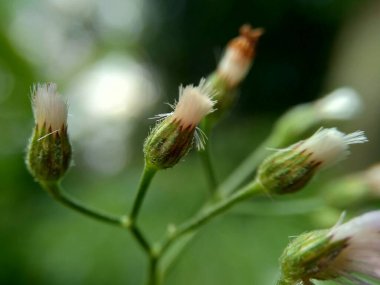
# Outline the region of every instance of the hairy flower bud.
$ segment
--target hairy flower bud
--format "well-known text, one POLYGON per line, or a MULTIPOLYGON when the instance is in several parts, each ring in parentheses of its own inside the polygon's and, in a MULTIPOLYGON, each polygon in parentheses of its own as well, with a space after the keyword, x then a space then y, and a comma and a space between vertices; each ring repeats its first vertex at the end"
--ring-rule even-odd
POLYGON ((320 129, 314 135, 307 139, 299 142, 285 149, 279 150, 265 160, 259 168, 258 173, 258 178, 267 191, 272 194, 285 194, 294 192, 299 190, 308 183, 315 173, 320 168, 329 166, 345 158, 349 153, 348 147, 350 144, 365 143, 367 139, 362 131, 358 131, 347 135, 334 128, 329 129, 320 129))
POLYGON ((260 37, 264 32, 262 28, 254 29, 249 25, 247 24, 240 27, 240 35, 229 42, 223 55, 218 64, 216 71, 211 74, 207 79, 207 83, 215 92, 215 98, 217 102, 215 107, 216 111, 208 118, 215 122, 228 110, 229 110, 236 99, 237 93, 235 89, 247 75, 254 59, 256 46, 260 37))
POLYGON ((240 35, 229 42, 225 52, 219 63, 217 68, 217 72, 221 78, 225 79, 230 88, 231 88, 237 85, 244 79, 248 72, 252 63, 252 61, 255 55, 255 51, 256 45, 260 37, 264 31, 260 28, 256 29, 252 29, 251 25, 245 24, 240 29, 240 35))
POLYGON ((213 107, 215 103, 212 99, 212 92, 206 83, 204 79, 202 79, 199 86, 195 87, 191 85, 184 87, 180 86, 178 103, 173 106, 174 111, 167 114, 161 114, 157 116, 160 120, 147 138, 144 145, 144 153, 147 164, 158 169, 163 169, 173 167, 184 156, 188 153, 192 146, 194 138, 198 149, 203 148, 204 138, 202 133, 198 133, 197 126, 202 119, 208 114, 214 110, 213 107))
POLYGON ((283 147, 298 140, 312 129, 324 122, 332 122, 349 120, 356 116, 362 109, 362 103, 360 97, 356 91, 349 87, 340 87, 321 98, 315 101, 298 105, 293 107, 289 110, 277 120, 275 127, 270 138, 276 142, 276 147, 283 147))
POLYGON ((280 259, 282 276, 278 284, 282 285, 305 284, 313 284, 310 279, 323 280, 335 279, 341 284, 368 284, 358 274, 363 274, 380 281, 380 271, 379 267, 380 255, 380 211, 373 211, 353 219, 345 224, 339 224, 329 230, 322 230, 309 232, 296 237, 286 248, 280 259))
POLYGON ((45 84, 38 84, 32 88, 32 104, 35 121, 35 127, 29 143, 26 162, 30 172, 37 181, 56 181, 63 177, 67 170, 70 164, 71 154, 71 148, 67 132, 67 106, 60 96, 57 92, 56 84, 51 83, 45 84))

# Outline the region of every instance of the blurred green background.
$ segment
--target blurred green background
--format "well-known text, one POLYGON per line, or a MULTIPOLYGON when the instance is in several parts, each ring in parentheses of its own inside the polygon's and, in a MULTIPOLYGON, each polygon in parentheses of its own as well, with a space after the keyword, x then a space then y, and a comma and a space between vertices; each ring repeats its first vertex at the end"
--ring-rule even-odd
MULTIPOLYGON (((256 202, 246 202, 222 218, 218 218, 204 228, 186 249, 168 275, 165 285, 179 285, 274 284, 278 274, 278 258, 290 237, 320 226, 325 219, 330 222, 329 213, 314 211, 314 199, 323 180, 343 172, 359 170, 379 160, 380 131, 377 123, 380 118, 380 1, 348 0, 202 0, 166 0, 15 0, 0 2, 0 284, 143 284, 147 264, 143 254, 127 232, 94 222, 55 203, 38 187, 24 167, 24 151, 34 123, 28 94, 33 83, 50 81, 57 82, 70 107, 69 130, 73 143, 75 163, 64 180, 64 186, 71 194, 92 205, 120 214, 130 209, 143 162, 142 143, 154 121, 147 119, 168 110, 164 102, 173 102, 180 84, 196 83, 213 70, 228 40, 236 36, 240 24, 247 23, 265 28, 266 32, 259 44, 253 68, 240 89, 241 96, 230 116, 219 125, 210 139, 213 157, 219 178, 225 177, 268 134, 275 119, 292 105, 309 101, 342 85, 355 87, 361 94, 367 108, 360 119, 341 126, 344 131, 365 130, 370 140, 369 144, 355 148, 349 160, 316 178, 312 186, 302 193, 286 198, 266 198, 256 202)), ((143 207, 141 224, 151 240, 162 237, 168 223, 179 223, 196 211, 207 197, 207 183, 198 157, 192 152, 181 164, 157 175, 143 207)))

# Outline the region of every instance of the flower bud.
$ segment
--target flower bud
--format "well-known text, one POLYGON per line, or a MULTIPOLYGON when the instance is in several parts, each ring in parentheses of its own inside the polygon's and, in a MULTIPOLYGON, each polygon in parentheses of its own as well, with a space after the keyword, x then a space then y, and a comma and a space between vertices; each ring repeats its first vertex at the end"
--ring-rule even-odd
POLYGON ((272 155, 267 158, 258 169, 258 178, 267 191, 272 194, 285 194, 297 191, 304 187, 313 176, 318 169, 329 166, 347 157, 349 153, 348 147, 350 144, 365 143, 367 139, 362 131, 358 131, 347 135, 334 128, 328 129, 321 128, 314 135, 307 139, 299 142, 285 149, 278 150, 272 155))
POLYGON ((235 89, 246 76, 248 73, 254 59, 256 46, 259 39, 263 33, 263 29, 253 29, 250 25, 246 24, 240 28, 240 35, 229 42, 225 51, 217 67, 216 71, 211 74, 207 79, 207 83, 215 90, 215 98, 217 102, 215 107, 216 111, 210 117, 215 123, 225 112, 230 109, 236 98, 237 94, 235 89))
POLYGON ((335 90, 321 98, 313 102, 309 103, 300 104, 292 108, 279 118, 272 133, 272 140, 277 142, 276 147, 282 147, 295 142, 309 131, 324 122, 331 122, 349 120, 356 116, 362 110, 362 102, 357 92, 353 89, 349 87, 342 87, 335 90))
POLYGON ((368 276, 380 281, 380 271, 378 266, 380 259, 380 211, 373 211, 353 219, 345 224, 337 225, 329 230, 323 230, 315 231, 303 234, 295 238, 286 248, 280 259, 282 275, 279 284, 283 285, 304 284, 312 284, 310 279, 323 280, 335 279, 340 284, 368 284, 362 276, 368 276))
POLYGON ((194 140, 198 149, 203 148, 204 138, 202 133, 198 133, 197 125, 205 116, 214 110, 213 107, 215 103, 212 99, 212 92, 203 78, 198 87, 191 85, 184 87, 180 86, 178 103, 173 106, 174 111, 170 113, 158 115, 159 121, 147 138, 144 145, 145 160, 149 166, 159 169, 163 169, 173 167, 183 157, 190 151, 194 140))
POLYGON ((336 89, 322 98, 318 100, 313 103, 313 107, 318 117, 324 120, 348 120, 354 118, 362 109, 362 103, 359 95, 353 88, 349 87, 341 87, 336 89))
POLYGON ((255 49, 258 41, 260 37, 264 32, 262 28, 254 29, 249 25, 247 24, 240 27, 240 35, 229 42, 225 52, 222 57, 219 63, 216 71, 219 76, 224 79, 230 88, 237 86, 246 76, 251 66, 253 59, 255 55, 255 49))
POLYGON ((51 83, 39 84, 33 87, 31 97, 33 110, 35 121, 35 127, 29 143, 26 162, 30 172, 36 180, 41 182, 58 181, 66 172, 70 164, 71 154, 71 148, 67 132, 67 106, 60 96, 57 92, 56 84, 51 83))

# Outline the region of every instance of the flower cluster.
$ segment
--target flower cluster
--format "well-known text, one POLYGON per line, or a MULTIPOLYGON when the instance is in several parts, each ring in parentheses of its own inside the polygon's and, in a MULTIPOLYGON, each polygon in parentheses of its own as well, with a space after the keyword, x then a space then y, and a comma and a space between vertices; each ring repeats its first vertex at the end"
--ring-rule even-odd
MULTIPOLYGON (((266 142, 275 144, 275 151, 265 159, 268 150, 260 147, 251 154, 225 183, 219 185, 205 144, 206 136, 223 113, 229 110, 236 96, 235 90, 247 75, 255 57, 257 43, 263 33, 263 29, 254 29, 249 25, 242 25, 239 36, 230 41, 215 71, 205 79, 201 79, 198 85, 180 86, 178 101, 171 105, 172 112, 156 115, 157 121, 144 142, 143 148, 145 165, 131 210, 128 215, 116 216, 83 205, 64 193, 59 183, 69 168, 71 160, 71 146, 69 141, 67 120, 68 112, 67 104, 58 93, 56 83, 38 84, 32 88, 31 99, 35 122, 34 131, 29 143, 26 161, 30 173, 51 196, 66 206, 96 220, 127 228, 145 252, 150 263, 149 284, 157 284, 163 265, 159 264, 163 256, 178 239, 187 235, 187 243, 201 226, 216 216, 223 213, 237 203, 251 198, 258 194, 282 195, 299 191, 307 185, 317 172, 347 158, 351 145, 368 142, 363 130, 346 134, 335 128, 320 128, 309 138, 303 140, 305 134, 327 122, 352 119, 361 109, 361 102, 357 93, 351 87, 340 88, 313 102, 296 106, 279 119, 266 142), (146 194, 152 180, 157 171, 173 167, 188 154, 195 144, 200 153, 212 186, 212 197, 197 214, 178 226, 170 226, 167 235, 159 242, 152 244, 140 229, 138 217, 146 194), (250 175, 256 173, 255 177, 249 181, 250 175)), ((281 256, 281 277, 277 285, 312 285, 315 280, 336 280, 339 284, 365 285, 367 276, 380 281, 380 211, 374 211, 355 218, 344 224, 339 223, 331 229, 318 230, 302 234, 292 240, 281 256)), ((337 212, 342 197, 346 197, 344 207, 349 205, 346 201, 369 195, 368 188, 373 189, 371 198, 380 195, 380 169, 378 165, 356 176, 360 183, 353 184, 351 180, 332 187, 340 189, 335 196, 338 203, 327 202, 323 209, 337 212), (355 194, 347 193, 347 185, 362 186, 355 194)), ((181 246, 172 251, 170 259, 179 253, 181 246)), ((328 195, 323 196, 326 203, 328 195)))

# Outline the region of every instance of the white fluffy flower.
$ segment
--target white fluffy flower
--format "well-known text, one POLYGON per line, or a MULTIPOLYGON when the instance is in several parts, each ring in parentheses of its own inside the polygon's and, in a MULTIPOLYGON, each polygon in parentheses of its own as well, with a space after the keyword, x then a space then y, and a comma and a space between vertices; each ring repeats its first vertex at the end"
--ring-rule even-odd
POLYGON ((355 276, 351 275, 356 273, 363 274, 374 278, 380 281, 380 211, 374 211, 365 214, 353 219, 348 222, 333 228, 330 232, 332 242, 337 242, 346 240, 345 248, 341 251, 329 266, 329 270, 336 272, 336 274, 344 277, 354 284, 369 284, 355 276))
POLYGON ((212 91, 206 83, 205 79, 201 79, 201 80, 198 86, 189 85, 185 87, 180 86, 179 91, 179 99, 177 104, 175 104, 173 113, 172 114, 173 118, 180 123, 183 128, 195 128, 203 118, 214 110, 213 107, 215 102, 212 98, 213 96, 212 91))
POLYGON ((290 147, 309 156, 308 160, 317 164, 321 167, 327 167, 347 157, 349 153, 349 145, 354 144, 364 143, 368 141, 363 131, 356 131, 347 135, 334 128, 326 128, 328 129, 321 128, 309 138, 290 147))
POLYGON ((314 107, 317 113, 320 117, 324 119, 335 120, 348 120, 354 117, 361 111, 362 107, 362 103, 359 95, 353 88, 347 87, 342 87, 335 90, 329 94, 318 100, 314 103, 314 107))
POLYGON ((67 126, 67 113, 68 115, 67 105, 60 96, 57 92, 57 85, 54 83, 49 83, 45 84, 38 84, 33 87, 32 92, 32 102, 33 110, 35 121, 37 125, 40 130, 44 127, 46 128, 46 131, 53 132, 57 131, 67 126))
POLYGON ((173 123, 178 123, 181 130, 195 130, 194 135, 197 149, 203 149, 206 137, 201 130, 197 127, 201 120, 208 114, 214 111, 214 106, 217 102, 213 99, 215 91, 209 86, 204 78, 202 78, 198 86, 188 85, 186 87, 180 86, 179 89, 179 100, 173 105, 169 105, 173 108, 173 112, 156 115, 154 118, 161 120, 167 118, 171 118, 173 123))

